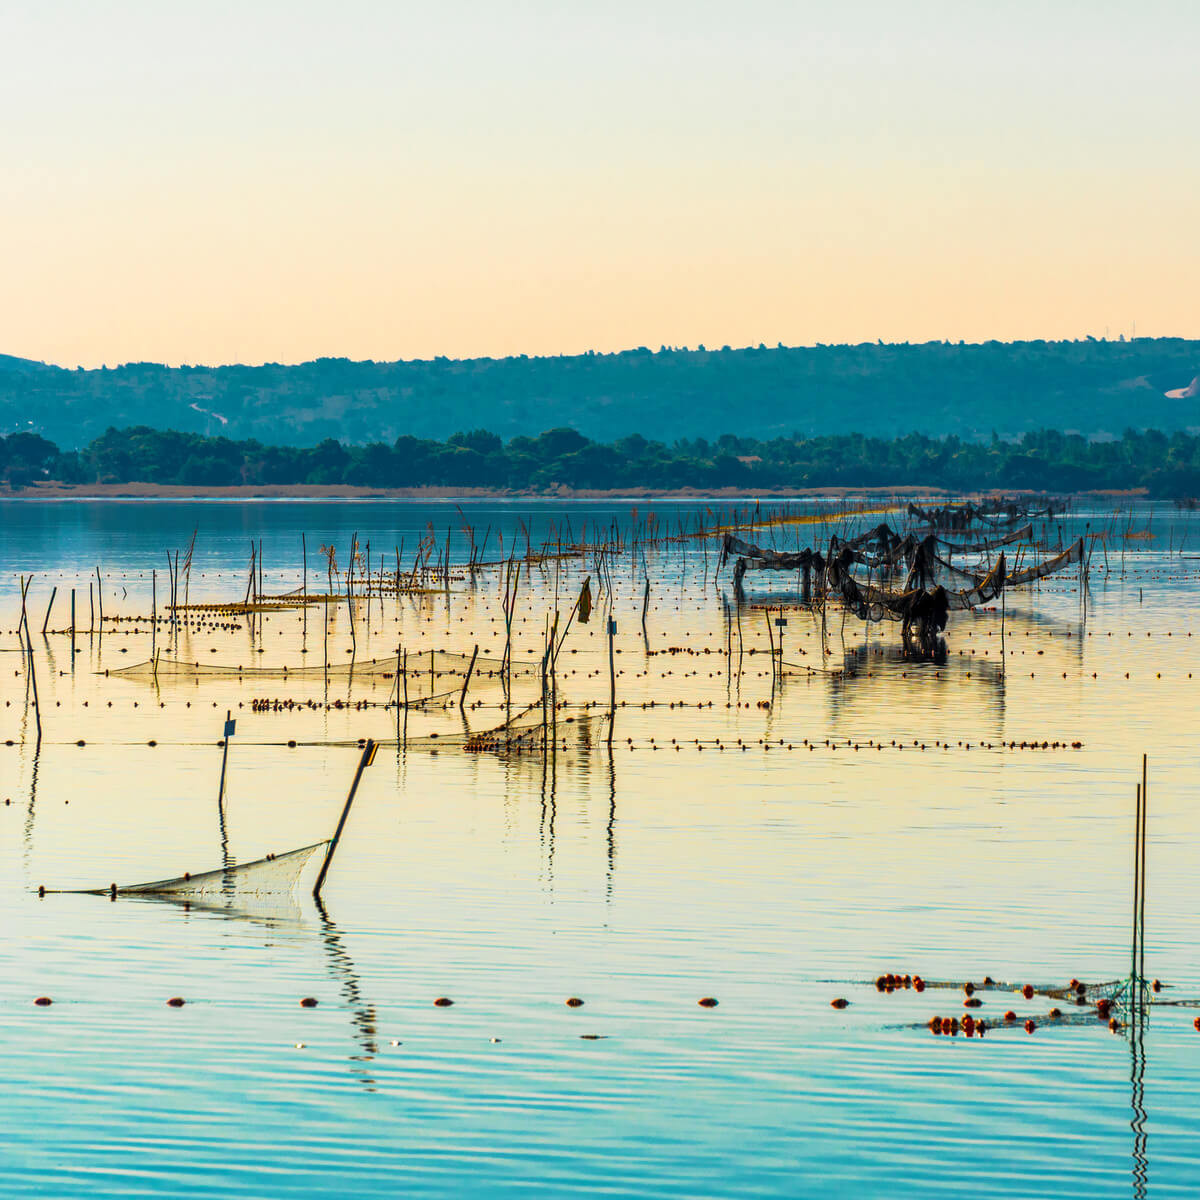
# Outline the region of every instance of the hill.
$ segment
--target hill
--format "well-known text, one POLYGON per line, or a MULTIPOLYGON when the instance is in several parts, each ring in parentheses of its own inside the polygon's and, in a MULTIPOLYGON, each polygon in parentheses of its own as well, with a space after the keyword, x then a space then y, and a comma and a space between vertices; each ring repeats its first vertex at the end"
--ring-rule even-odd
POLYGON ((884 344, 795 348, 650 349, 562 357, 378 362, 328 358, 297 365, 199 367, 133 363, 113 369, 68 370, 0 356, 0 432, 36 431, 67 449, 80 447, 112 426, 139 425, 309 447, 330 436, 347 442, 392 441, 402 434, 441 440, 458 431, 485 428, 505 438, 566 426, 604 442, 635 433, 662 441, 730 433, 761 438, 859 433, 882 438, 913 432, 978 441, 1052 427, 1093 437, 1118 436, 1126 427, 1171 431, 1200 429, 1200 397, 1186 392, 1200 371, 1200 340, 1143 338, 1130 341, 884 344))

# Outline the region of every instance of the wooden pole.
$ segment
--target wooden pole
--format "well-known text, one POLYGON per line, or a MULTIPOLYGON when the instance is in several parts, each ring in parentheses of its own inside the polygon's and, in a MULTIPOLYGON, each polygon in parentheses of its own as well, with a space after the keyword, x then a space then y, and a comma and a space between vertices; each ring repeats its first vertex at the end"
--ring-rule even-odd
POLYGON ((1139 935, 1139 916, 1141 892, 1141 860, 1142 814, 1143 805, 1142 788, 1138 785, 1136 791, 1134 864, 1134 886, 1131 945, 1131 988, 1136 988, 1137 984, 1139 935))
POLYGON ((223 752, 219 784, 218 805, 223 820, 223 799, 226 775, 226 771, 229 743, 235 731, 236 722, 232 719, 231 710, 227 710, 222 741, 223 752))
POLYGON ((401 680, 404 676, 404 665, 401 656, 401 648, 397 646, 396 649, 396 743, 400 742, 400 710, 401 708, 400 697, 401 680))
POLYGON ((608 621, 608 641, 610 676, 610 720, 607 738, 608 747, 611 751, 613 736, 613 727, 615 719, 615 673, 614 650, 614 637, 616 630, 616 620, 610 617, 608 621))
POLYGON ((103 619, 104 621, 101 575, 98 564, 96 568, 97 582, 97 601, 99 617, 99 624, 100 632, 103 632, 103 619))
POLYGON ((48 624, 57 593, 57 586, 52 587, 52 594, 46 612, 41 632, 44 635, 47 631, 48 624))
POLYGON ((76 591, 73 587, 71 590, 71 645, 72 657, 75 653, 76 615, 76 591))
POLYGON ((312 893, 314 900, 319 902, 322 889, 335 852, 339 843, 363 772, 373 761, 377 747, 376 741, 367 739, 348 793, 347 799, 333 836, 330 842, 312 893))
POLYGON ((476 661, 479 649, 478 644, 475 644, 460 696, 460 711, 464 709, 465 699, 476 661))
POLYGON ((1005 624, 1006 608, 1006 596, 1002 579, 1001 599, 1001 678, 1006 678, 1005 624))
MULTIPOLYGON (((152 657, 155 657, 157 624, 156 607, 156 571, 152 569, 152 657)), ((72 592, 72 604, 74 604, 74 592, 72 592)))
POLYGON ((27 655, 28 670, 33 693, 33 701, 37 733, 37 743, 39 747, 42 737, 42 726, 40 716, 40 706, 37 686, 33 647, 26 619, 25 624, 25 636, 27 655))
POLYGON ((1146 861, 1146 855, 1148 800, 1147 756, 1143 754, 1143 779, 1141 787, 1141 854, 1140 871, 1141 891, 1138 920, 1139 930, 1138 944, 1139 954, 1138 970, 1139 982, 1144 986, 1145 975, 1144 968, 1145 936, 1146 861))

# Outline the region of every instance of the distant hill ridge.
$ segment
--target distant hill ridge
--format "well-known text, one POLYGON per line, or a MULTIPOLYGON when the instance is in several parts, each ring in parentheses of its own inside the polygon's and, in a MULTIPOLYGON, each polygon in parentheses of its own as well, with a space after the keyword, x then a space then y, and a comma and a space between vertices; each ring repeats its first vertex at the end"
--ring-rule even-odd
POLYGON ((1200 396, 1190 383, 1200 374, 1200 340, 1139 338, 1132 341, 882 344, 803 347, 635 350, 556 357, 379 362, 326 358, 295 365, 199 367, 133 363, 113 369, 71 370, 0 354, 0 432, 36 431, 65 448, 82 446, 111 426, 141 425, 303 446, 331 437, 352 443, 391 442, 404 434, 441 440, 458 431, 486 429, 507 438, 565 426, 604 442, 635 433, 663 441, 732 433, 760 438, 851 433, 887 437, 913 432, 980 440, 1051 427, 1095 437, 1118 436, 1125 429, 1200 430, 1200 396))

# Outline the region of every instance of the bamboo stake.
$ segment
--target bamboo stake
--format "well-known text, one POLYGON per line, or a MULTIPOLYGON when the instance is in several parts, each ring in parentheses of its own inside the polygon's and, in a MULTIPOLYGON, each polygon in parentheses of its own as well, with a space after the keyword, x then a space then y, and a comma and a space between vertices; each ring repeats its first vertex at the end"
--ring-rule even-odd
POLYGON ((615 721, 615 673, 614 650, 614 636, 616 632, 616 620, 610 617, 608 621, 608 643, 610 675, 610 719, 607 738, 608 747, 611 752, 613 736, 613 728, 615 721))
POLYGON ((314 900, 319 902, 321 893, 329 868, 343 832, 363 772, 374 760, 377 744, 373 739, 367 739, 361 756, 343 809, 339 821, 329 845, 312 893, 314 900))
POLYGON ((478 642, 474 647, 471 659, 461 692, 460 697, 460 712, 464 709, 465 698, 475 665, 479 649, 478 642))
POLYGON ((1138 918, 1139 932, 1138 944, 1139 950, 1138 974, 1140 983, 1144 987, 1145 975, 1144 967, 1145 947, 1145 909, 1146 887, 1146 840, 1148 805, 1148 769, 1147 756, 1143 754, 1143 779, 1141 787, 1141 860, 1140 867, 1141 893, 1138 918))
POLYGON ((56 584, 52 589, 52 594, 46 612, 41 632, 45 635, 57 592, 56 584))

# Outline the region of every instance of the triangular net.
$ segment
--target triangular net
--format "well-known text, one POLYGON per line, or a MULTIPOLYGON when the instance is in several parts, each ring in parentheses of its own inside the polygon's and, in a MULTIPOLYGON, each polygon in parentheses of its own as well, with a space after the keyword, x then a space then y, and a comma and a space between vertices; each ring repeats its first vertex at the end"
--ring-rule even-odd
MULTIPOLYGON (((191 900, 212 902, 231 895, 244 896, 289 896, 293 894, 304 870, 317 854, 329 844, 327 840, 315 844, 247 863, 217 869, 197 874, 186 873, 177 877, 115 888, 115 895, 164 897, 177 901, 191 900)), ((92 894, 114 894, 111 888, 87 889, 92 894)))

